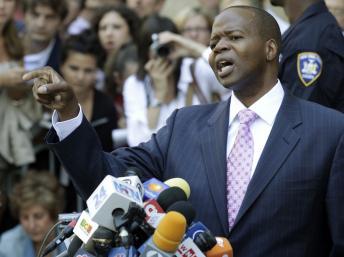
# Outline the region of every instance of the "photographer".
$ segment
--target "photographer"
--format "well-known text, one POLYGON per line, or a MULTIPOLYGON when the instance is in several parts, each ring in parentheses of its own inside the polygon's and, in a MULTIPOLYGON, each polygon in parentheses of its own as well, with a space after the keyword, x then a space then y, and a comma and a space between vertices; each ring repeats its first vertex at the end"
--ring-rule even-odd
POLYGON ((195 62, 193 58, 182 58, 186 56, 199 58, 206 49, 203 45, 196 43, 177 34, 177 30, 175 24, 167 18, 154 15, 145 20, 141 28, 139 36, 139 69, 137 74, 130 76, 125 82, 123 90, 125 114, 127 119, 128 137, 128 142, 131 147, 149 139, 152 133, 164 125, 166 119, 175 109, 190 105, 210 103, 214 92, 218 95, 222 94, 226 92, 217 81, 206 59, 201 58, 195 62))

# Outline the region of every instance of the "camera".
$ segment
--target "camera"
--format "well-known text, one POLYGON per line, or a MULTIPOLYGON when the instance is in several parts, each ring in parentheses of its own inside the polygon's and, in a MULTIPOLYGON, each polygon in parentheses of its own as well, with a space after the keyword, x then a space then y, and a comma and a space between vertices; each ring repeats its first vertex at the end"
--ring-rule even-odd
POLYGON ((152 40, 151 49, 157 56, 162 57, 166 57, 170 54, 171 50, 171 49, 170 45, 166 44, 160 44, 159 42, 159 38, 158 34, 155 33, 151 35, 152 40))

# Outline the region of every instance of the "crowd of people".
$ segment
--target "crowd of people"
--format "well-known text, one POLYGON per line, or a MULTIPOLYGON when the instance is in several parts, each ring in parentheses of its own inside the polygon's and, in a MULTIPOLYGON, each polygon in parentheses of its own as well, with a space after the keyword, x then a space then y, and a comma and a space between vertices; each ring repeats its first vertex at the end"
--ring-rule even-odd
MULTIPOLYGON (((123 162, 112 164, 119 169, 128 164, 140 165, 143 170, 152 169, 145 174, 166 177, 181 173, 170 163, 176 153, 163 149, 166 143, 176 144, 174 140, 188 142, 188 138, 181 134, 177 140, 171 132, 178 123, 175 110, 188 106, 224 103, 230 98, 232 102, 241 101, 248 107, 258 99, 254 97, 261 89, 240 95, 240 88, 228 86, 233 82, 222 79, 236 60, 234 56, 221 62, 213 56, 227 48, 223 35, 227 36, 229 41, 240 42, 232 47, 245 62, 233 72, 246 83, 253 82, 254 78, 268 81, 263 65, 258 69, 261 56, 257 55, 257 65, 250 63, 255 44, 251 50, 239 44, 244 36, 239 33, 227 35, 220 18, 230 6, 248 6, 259 9, 264 9, 277 19, 279 36, 272 34, 278 30, 260 26, 270 24, 266 17, 250 26, 256 26, 261 36, 272 36, 278 45, 271 44, 265 58, 274 64, 278 62, 278 84, 294 95, 344 113, 344 2, 333 0, 322 1, 270 0, 271 4, 261 0, 223 0, 214 1, 200 0, 197 6, 188 6, 171 17, 161 15, 166 0, 69 0, 0 0, 0 234, 0 257, 14 256, 6 242, 10 240, 18 242, 23 247, 18 247, 15 256, 36 256, 44 233, 48 231, 56 221, 58 212, 81 211, 84 201, 97 181, 106 173, 111 173, 108 167, 98 166, 102 169, 94 178, 92 185, 85 187, 77 183, 78 178, 65 164, 55 157, 44 142, 45 135, 53 124, 58 137, 61 141, 69 135, 58 122, 80 115, 78 107, 97 135, 101 149, 107 153, 124 146, 143 148, 141 153, 118 153, 123 162), (54 95, 41 96, 37 90, 39 86, 52 84, 62 81, 73 91, 73 96, 63 87, 54 89, 54 95), (270 5, 282 7, 287 17, 287 21, 277 15, 270 5), (23 74, 44 68, 42 72, 31 76, 36 80, 23 80, 23 74), (148 163, 148 152, 154 155, 154 163, 148 163), (240 68, 250 71, 245 74, 240 74, 240 68), (63 111, 53 115, 53 109, 63 111), (281 43, 276 39, 282 34, 281 43), (212 25, 217 18, 217 27, 212 25), (167 171, 162 172, 162 164, 167 171), (81 200, 75 196, 79 193, 81 200)), ((84 161, 83 151, 89 150, 90 145, 80 151, 80 157, 85 163, 77 168, 85 167, 91 161, 97 162, 94 157, 84 161)), ((186 132, 190 132, 193 124, 191 112, 189 128, 179 124, 186 132)), ((213 223, 215 230, 222 233, 221 224, 213 223)), ((187 154, 174 160, 182 161, 191 156, 187 154)), ((184 174, 185 178, 194 179, 196 174, 184 174)), ((268 64, 273 74, 277 66, 268 64)), ((76 124, 85 127, 83 119, 76 124)), ((194 203, 200 201, 199 196, 195 196, 194 203)), ((205 185, 205 181, 198 180, 199 185, 205 185)), ((48 140, 52 141, 53 136, 49 133, 48 140)), ((208 219, 206 214, 200 218, 208 219)))

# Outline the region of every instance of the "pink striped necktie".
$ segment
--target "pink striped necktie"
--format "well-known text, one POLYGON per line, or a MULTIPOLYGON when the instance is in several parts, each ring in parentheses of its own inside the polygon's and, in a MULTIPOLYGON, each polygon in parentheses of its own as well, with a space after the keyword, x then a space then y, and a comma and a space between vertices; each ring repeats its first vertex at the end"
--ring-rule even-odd
POLYGON ((250 130, 250 126, 256 119, 258 117, 256 113, 248 109, 246 109, 239 112, 238 116, 240 124, 238 132, 232 149, 227 159, 227 204, 229 227, 232 228, 246 192, 250 179, 254 151, 252 134, 250 130))

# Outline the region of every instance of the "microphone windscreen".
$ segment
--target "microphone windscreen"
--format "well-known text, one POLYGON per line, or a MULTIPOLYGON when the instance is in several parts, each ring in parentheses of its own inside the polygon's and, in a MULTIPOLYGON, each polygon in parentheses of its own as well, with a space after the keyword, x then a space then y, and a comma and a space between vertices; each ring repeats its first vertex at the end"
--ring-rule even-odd
POLYGON ((167 213, 171 211, 175 211, 181 213, 186 219, 188 226, 192 223, 196 215, 196 213, 191 203, 190 203, 186 201, 178 201, 174 203, 166 210, 167 213))
POLYGON ((163 251, 168 252, 175 252, 183 237, 186 229, 186 221, 185 217, 181 214, 177 212, 171 211, 164 216, 160 222, 153 235, 152 239, 154 243, 157 247, 163 251))
POLYGON ((187 199, 185 192, 181 189, 177 187, 170 187, 161 192, 158 197, 157 200, 158 203, 165 212, 168 208, 170 206, 174 203, 178 201, 186 201, 187 199))
POLYGON ((178 187, 182 189, 185 193, 187 197, 188 198, 189 198, 191 190, 190 191, 190 187, 187 181, 181 178, 172 178, 170 179, 165 181, 164 183, 170 187, 178 187))

